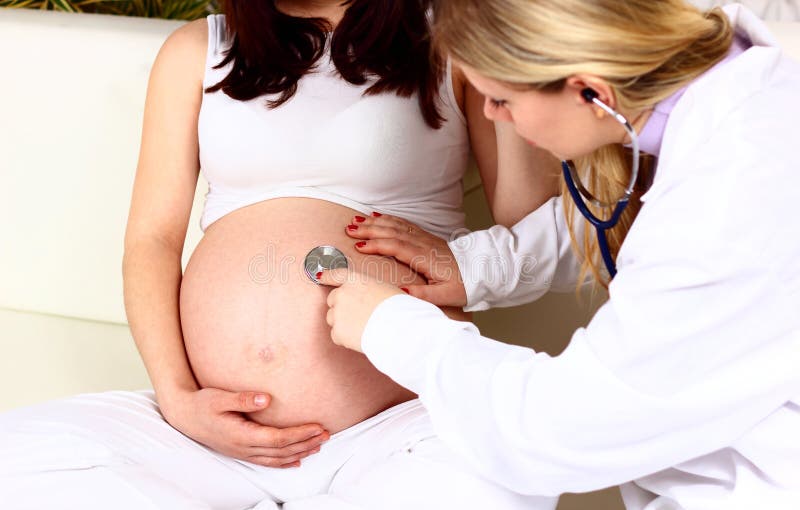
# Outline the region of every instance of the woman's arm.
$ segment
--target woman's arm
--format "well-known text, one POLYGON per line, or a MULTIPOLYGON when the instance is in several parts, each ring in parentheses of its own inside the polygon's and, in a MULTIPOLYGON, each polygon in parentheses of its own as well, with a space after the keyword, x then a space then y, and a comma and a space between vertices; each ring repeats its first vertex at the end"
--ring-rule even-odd
POLYGON ((560 175, 559 163, 556 158, 545 151, 532 147, 521 138, 510 123, 495 123, 487 119, 484 113, 485 98, 468 82, 459 68, 453 67, 454 89, 460 92, 456 96, 462 106, 468 125, 471 148, 480 173, 489 206, 496 224, 510 227, 551 198, 559 193, 558 179, 560 175))
POLYGON ((190 24, 178 29, 164 44, 151 71, 144 116, 142 140, 125 239, 123 267, 126 310, 133 335, 159 399, 163 400, 180 390, 198 390, 183 345, 178 308, 181 274, 181 257, 199 171, 197 129, 197 118, 200 106, 205 62, 204 53, 197 50, 204 47, 207 35, 204 21, 190 24))
POLYGON ((495 190, 495 204, 493 210, 497 224, 511 227, 531 212, 537 209, 560 192, 560 161, 548 152, 540 148, 533 147, 517 134, 512 124, 503 122, 495 122, 496 143, 498 148, 498 163, 497 182, 495 190))
POLYGON ((242 417, 240 413, 262 410, 269 405, 269 396, 253 392, 230 392, 213 389, 200 389, 193 375, 184 347, 179 314, 179 294, 182 275, 181 257, 199 171, 197 125, 201 101, 207 42, 207 23, 203 19, 181 27, 165 42, 152 69, 145 108, 142 142, 125 239, 123 274, 126 311, 133 336, 156 392, 163 416, 175 427, 188 436, 222 453, 267 466, 290 466, 313 451, 327 436, 321 426, 311 425, 282 430, 261 426, 242 417))

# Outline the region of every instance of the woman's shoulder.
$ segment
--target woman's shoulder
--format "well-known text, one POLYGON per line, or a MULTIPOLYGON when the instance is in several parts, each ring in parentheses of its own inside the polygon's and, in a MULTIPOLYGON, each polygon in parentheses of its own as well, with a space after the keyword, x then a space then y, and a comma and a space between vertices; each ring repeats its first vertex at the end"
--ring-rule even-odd
POLYGON ((168 38, 164 45, 180 46, 186 49, 206 48, 208 44, 209 34, 209 28, 213 25, 221 23, 213 19, 210 15, 209 17, 191 21, 177 28, 168 38))
POLYGON ((163 44, 156 60, 155 67, 168 67, 177 72, 200 76, 201 81, 204 74, 209 38, 208 22, 204 19, 199 19, 183 25, 170 34, 163 44))
POLYGON ((179 50, 197 53, 205 54, 208 47, 209 31, 209 27, 215 23, 214 20, 210 20, 206 18, 191 21, 172 32, 164 44, 172 46, 179 50))

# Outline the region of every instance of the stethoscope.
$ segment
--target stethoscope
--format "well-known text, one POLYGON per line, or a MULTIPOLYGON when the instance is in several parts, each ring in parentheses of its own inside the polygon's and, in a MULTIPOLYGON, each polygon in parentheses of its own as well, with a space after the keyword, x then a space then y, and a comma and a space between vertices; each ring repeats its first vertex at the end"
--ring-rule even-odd
POLYGON ((348 260, 344 253, 332 246, 326 245, 322 245, 314 248, 308 253, 304 259, 303 269, 306 277, 316 284, 321 285, 316 275, 323 271, 335 269, 348 269, 348 260))
POLYGON ((596 229, 600 252, 611 279, 616 275, 616 266, 608 245, 607 231, 616 225, 628 204, 638 177, 640 156, 638 136, 632 126, 624 116, 600 100, 596 91, 590 88, 586 88, 581 91, 582 97, 589 103, 593 103, 605 111, 621 124, 630 136, 633 154, 631 177, 622 197, 615 202, 603 202, 592 195, 582 184, 574 166, 570 161, 562 161, 562 168, 567 187, 579 211, 596 229), (610 218, 603 220, 594 215, 588 207, 587 202, 602 208, 614 208, 610 218))

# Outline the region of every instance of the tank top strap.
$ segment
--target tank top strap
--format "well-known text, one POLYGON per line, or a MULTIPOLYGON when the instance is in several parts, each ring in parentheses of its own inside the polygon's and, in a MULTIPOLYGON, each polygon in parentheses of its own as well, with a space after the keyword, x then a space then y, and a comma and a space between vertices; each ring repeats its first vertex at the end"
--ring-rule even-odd
MULTIPOLYGON (((461 125, 466 126, 467 122, 464 113, 458 103, 456 98, 456 94, 454 88, 454 72, 452 59, 448 56, 446 61, 445 74, 440 92, 440 101, 448 108, 455 118, 459 121, 461 125)), ((445 116, 450 118, 450 114, 445 116)))
POLYGON ((203 84, 204 88, 215 85, 227 76, 227 72, 220 69, 214 69, 225 57, 225 52, 230 46, 230 42, 228 39, 227 26, 225 20, 225 16, 221 14, 212 14, 206 17, 208 29, 208 42, 206 60, 205 72, 203 84))

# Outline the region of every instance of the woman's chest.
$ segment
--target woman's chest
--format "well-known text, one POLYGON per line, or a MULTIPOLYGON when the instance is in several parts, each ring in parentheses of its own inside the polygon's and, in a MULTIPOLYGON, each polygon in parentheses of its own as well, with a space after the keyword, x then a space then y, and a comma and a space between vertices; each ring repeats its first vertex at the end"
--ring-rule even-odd
POLYGON ((205 95, 199 119, 199 134, 201 167, 210 184, 233 190, 287 186, 319 186, 356 185, 365 190, 403 189, 429 176, 433 160, 446 164, 449 151, 463 144, 458 135, 454 137, 451 129, 434 130, 426 124, 421 114, 417 97, 404 98, 394 94, 364 95, 367 86, 353 86, 322 71, 305 77, 299 82, 297 91, 290 100, 276 108, 269 108, 264 97, 245 102, 233 100, 221 92, 205 95))

